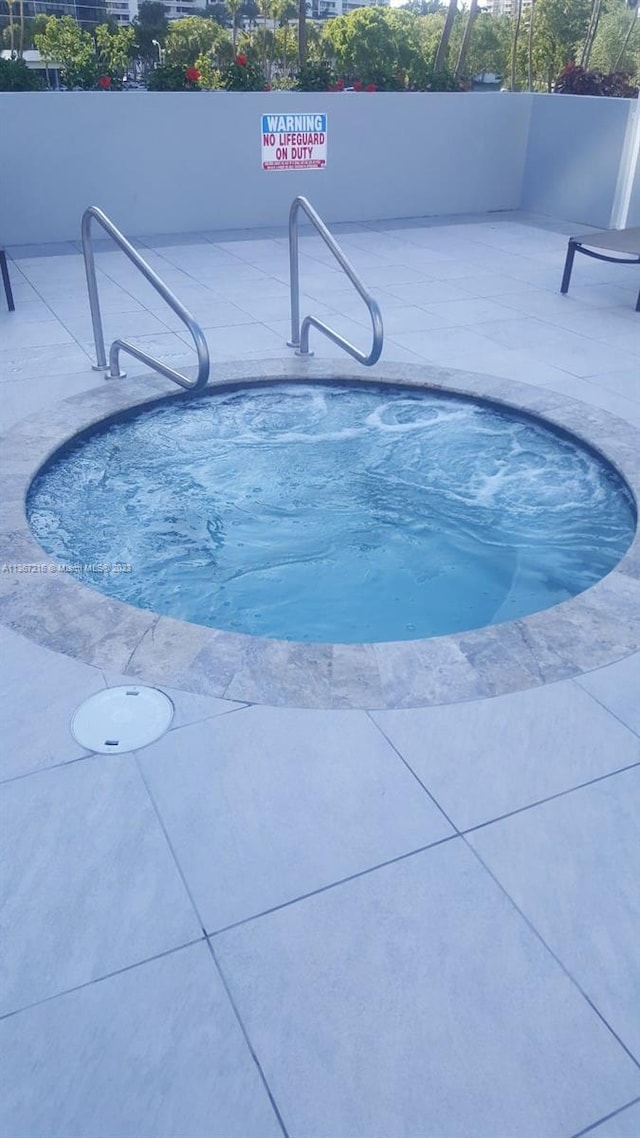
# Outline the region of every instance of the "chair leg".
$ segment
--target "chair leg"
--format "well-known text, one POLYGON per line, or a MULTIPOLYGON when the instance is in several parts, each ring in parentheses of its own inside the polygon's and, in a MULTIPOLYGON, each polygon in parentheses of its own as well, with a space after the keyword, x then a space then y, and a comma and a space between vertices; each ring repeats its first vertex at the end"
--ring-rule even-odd
POLYGON ((0 250, 0 269, 2 276, 7 303, 9 311, 15 311, 15 305, 14 303, 6 256, 4 250, 0 250))
POLYGON ((570 239, 568 245, 560 293, 566 294, 568 290, 572 272, 574 258, 577 245, 574 241, 570 239))

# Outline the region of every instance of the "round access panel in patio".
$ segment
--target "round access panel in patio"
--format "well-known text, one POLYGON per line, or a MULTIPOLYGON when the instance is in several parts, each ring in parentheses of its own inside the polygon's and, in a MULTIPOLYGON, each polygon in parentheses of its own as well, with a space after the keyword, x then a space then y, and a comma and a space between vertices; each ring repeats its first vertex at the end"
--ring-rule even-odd
POLYGON ((71 731, 77 742, 88 750, 102 754, 126 752, 142 748, 154 742, 168 730, 174 716, 174 704, 164 693, 153 687, 132 685, 124 687, 109 688, 93 695, 83 702, 74 713, 71 724, 71 731))

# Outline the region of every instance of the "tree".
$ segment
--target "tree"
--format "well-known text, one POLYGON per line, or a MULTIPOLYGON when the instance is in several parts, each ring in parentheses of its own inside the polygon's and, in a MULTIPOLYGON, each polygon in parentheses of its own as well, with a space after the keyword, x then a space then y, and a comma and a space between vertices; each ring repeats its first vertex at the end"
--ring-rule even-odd
POLYGON ((15 40, 13 10, 14 0, 6 0, 8 6, 9 24, 9 47, 12 54, 15 50, 15 40))
POLYGON ((306 21, 308 0, 298 0, 298 59, 299 67, 302 68, 306 65, 307 59, 307 26, 306 21))
POLYGON ((522 0, 515 0, 515 4, 513 16, 513 31, 511 61, 511 76, 510 87, 512 91, 516 91, 517 54, 519 34, 522 17, 522 0))
MULTIPOLYGON (((631 13, 629 26, 618 55, 614 63, 613 70, 616 71, 621 67, 622 61, 629 44, 634 31, 637 33, 638 24, 637 23, 638 14, 634 5, 631 13)), ((639 72, 636 66, 636 74, 639 72)), ((636 44, 637 42, 637 34, 636 36, 636 44)))
POLYGON ((633 78, 640 78, 640 22, 635 11, 627 7, 623 0, 609 0, 602 14, 592 50, 590 63, 593 67, 605 73, 620 69, 633 78))
POLYGON ((537 0, 535 14, 535 25, 532 38, 532 61, 537 83, 551 90, 553 80, 562 70, 568 61, 574 59, 587 30, 591 5, 590 0, 537 0))
MULTIPOLYGON (((509 75, 512 32, 511 20, 509 16, 494 16, 487 12, 479 11, 474 23, 465 66, 466 74, 472 76, 484 72, 491 72, 497 75, 505 76, 509 75)), ((461 43, 464 32, 461 17, 455 23, 451 39, 451 49, 454 53, 461 43)))
POLYGON ((590 57, 598 27, 602 11, 602 0, 592 0, 588 27, 580 58, 580 65, 585 68, 588 68, 590 57))
POLYGON ((529 24, 527 38, 527 85, 529 91, 533 91, 534 87, 533 62, 533 38, 535 22, 535 4, 536 0, 531 0, 528 16, 529 24))
POLYGON ((143 0, 139 5, 138 16, 134 21, 135 38, 136 42, 136 54, 148 67, 159 62, 158 50, 153 41, 163 46, 168 33, 169 24, 166 15, 164 5, 160 0, 143 0))
POLYGON ((29 69, 22 58, 12 59, 4 59, 0 57, 0 91, 22 92, 39 90, 43 89, 43 81, 39 74, 29 69))
POLYGON ((360 79, 364 84, 375 83, 378 88, 395 89, 403 88, 412 69, 421 60, 419 27, 420 18, 401 10, 373 6, 357 9, 348 15, 327 21, 323 29, 323 39, 330 49, 338 70, 346 76, 360 79))
POLYGON ((99 68, 103 73, 121 78, 126 74, 129 62, 135 50, 135 31, 133 27, 118 27, 112 30, 105 23, 95 28, 95 39, 99 68))
POLYGON ((455 69, 455 76, 460 77, 465 74, 465 67, 473 29, 478 10, 478 0, 470 0, 470 4, 466 22, 465 29, 455 69))
POLYGON ((238 15, 242 7, 242 0, 226 0, 226 4, 232 19, 232 38, 234 53, 235 53, 237 45, 238 15))
POLYGON ((449 0, 445 21, 440 40, 437 50, 433 69, 437 72, 443 71, 446 64, 449 42, 454 23, 457 13, 457 0, 449 0))
POLYGON ((215 50, 226 37, 226 33, 213 19, 200 16, 188 16, 172 22, 165 43, 166 52, 172 63, 187 66, 193 64, 198 56, 210 53, 215 50))
POLYGON ((56 64, 60 69, 63 84, 69 88, 93 86, 95 81, 97 68, 93 38, 70 16, 56 17, 51 15, 46 21, 44 31, 35 37, 36 47, 47 65, 56 64))

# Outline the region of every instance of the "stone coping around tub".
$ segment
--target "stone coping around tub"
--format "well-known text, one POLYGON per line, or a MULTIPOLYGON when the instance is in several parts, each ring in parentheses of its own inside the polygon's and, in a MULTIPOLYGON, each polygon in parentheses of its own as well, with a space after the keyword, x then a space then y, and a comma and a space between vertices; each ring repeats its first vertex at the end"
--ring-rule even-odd
MULTIPOLYGON (((107 670, 136 677, 141 682, 252 703, 315 708, 395 708, 454 703, 535 687, 602 667, 640 648, 640 539, 638 530, 624 559, 604 578, 571 600, 514 621, 425 640, 359 644, 312 644, 273 640, 216 630, 145 611, 108 597, 75 580, 71 574, 51 571, 53 564, 35 540, 26 517, 25 502, 30 483, 45 461, 74 436, 130 409, 185 394, 160 376, 111 381, 58 403, 14 425, 2 439, 4 507, 0 572, 0 621, 42 645, 107 670), (34 570, 15 572, 6 567, 30 565, 34 570)), ((625 479, 637 504, 640 499, 640 430, 604 412, 547 390, 486 375, 428 366, 385 363, 368 370, 350 365, 292 358, 216 365, 216 376, 206 390, 255 382, 306 380, 414 385, 485 399, 531 414, 568 431, 603 455, 625 479)))

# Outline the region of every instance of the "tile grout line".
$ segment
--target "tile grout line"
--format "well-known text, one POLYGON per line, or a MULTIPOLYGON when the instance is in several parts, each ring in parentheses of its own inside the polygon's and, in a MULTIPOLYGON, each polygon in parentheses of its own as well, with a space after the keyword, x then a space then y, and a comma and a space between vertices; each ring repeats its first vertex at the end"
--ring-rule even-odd
POLYGON ((64 997, 106 981, 114 977, 128 972, 152 962, 179 952, 194 945, 203 943, 207 937, 200 937, 183 943, 101 975, 67 989, 61 990, 34 1002, 4 1013, 0 1014, 0 1022, 33 1009, 42 1005, 64 997))
POLYGON ((461 836, 462 831, 457 826, 424 783, 422 781, 399 750, 387 735, 384 730, 376 721, 373 717, 372 712, 366 709, 365 713, 374 727, 393 751, 418 784, 445 819, 454 830, 457 836, 461 836))
MULTIPOLYGON (((52 308, 37 286, 33 282, 21 269, 20 271, 25 280, 34 291, 41 301, 49 310, 54 320, 61 325, 67 333, 72 339, 72 344, 63 345, 45 345, 40 347, 52 351, 58 348, 76 346, 86 355, 90 365, 92 362, 92 358, 86 351, 86 350, 73 334, 64 321, 52 308)), ((96 382, 98 383, 101 377, 96 372, 96 382)))
MULTIPOLYGON (((0 779, 0 787, 11 784, 15 782, 51 771, 63 769, 78 763, 86 761, 89 758, 97 757, 97 753, 87 750, 84 754, 71 759, 61 760, 57 762, 4 778, 0 779)), ((111 755, 102 756, 108 759, 111 755)))
POLYGON ((274 1095, 271 1089, 256 1051, 235 1002, 225 975, 211 943, 207 937, 206 942, 214 965, 224 989, 249 1052, 257 1070, 278 1122, 285 1138, 290 1138, 274 1095))
POLYGON ((143 772, 138 751, 131 752, 134 759, 136 768, 152 808, 165 839, 167 846, 195 915, 204 937, 207 935, 204 923, 173 846, 163 819, 143 772))
MULTIPOLYGON (((583 676, 595 675, 598 671, 602 671, 602 668, 595 668, 590 671, 569 678, 571 682, 587 695, 600 707, 605 711, 624 728, 636 737, 640 738, 640 732, 620 718, 614 711, 605 704, 593 693, 587 688, 582 685, 580 681, 583 676)), ((620 661, 616 661, 611 665, 605 665, 604 667, 611 667, 620 661)), ((630 657, 623 657, 622 660, 627 659, 636 654, 631 652, 630 657)))
POLYGON ((456 832, 439 839, 358 871, 280 903, 209 932, 206 936, 211 939, 247 924, 344 885, 445 844, 454 841, 464 836, 456 832))
POLYGON ((553 959, 570 982, 577 990, 602 1023, 636 1066, 640 1069, 640 1061, 617 1033, 579 982, 572 974, 562 960, 550 946, 530 919, 520 907, 497 876, 486 863, 476 849, 467 840, 462 834, 462 840, 469 850, 492 879, 506 899, 540 943, 553 959))
POLYGON ((584 1135, 591 1133, 602 1124, 618 1116, 634 1105, 640 1103, 640 1095, 618 1109, 602 1117, 578 1132, 570 1136, 570 1138, 583 1138, 584 1135))
POLYGON ((204 922, 199 911, 197 904, 185 876, 154 797, 145 778, 137 752, 133 752, 136 764, 140 777, 165 838, 169 850, 201 929, 214 964, 224 988, 250 1054, 256 1066, 276 1116, 286 1138, 288 1138, 280 1113, 255 1051, 221 970, 212 947, 209 943, 204 922))
POLYGON ((509 818, 514 817, 545 804, 570 795, 578 791, 592 786, 607 780, 627 771, 636 769, 640 767, 640 760, 628 765, 595 777, 591 779, 528 804, 464 829, 459 833, 463 837, 509 818))

